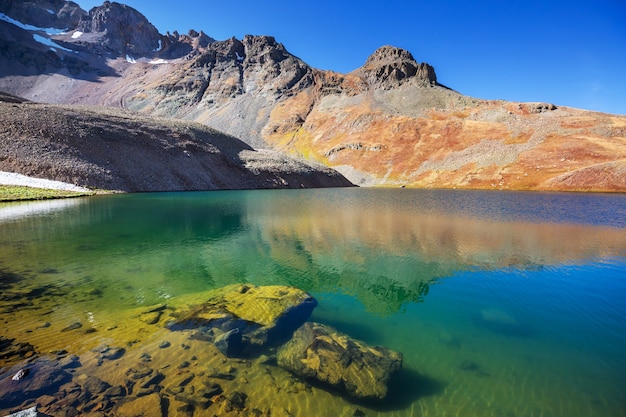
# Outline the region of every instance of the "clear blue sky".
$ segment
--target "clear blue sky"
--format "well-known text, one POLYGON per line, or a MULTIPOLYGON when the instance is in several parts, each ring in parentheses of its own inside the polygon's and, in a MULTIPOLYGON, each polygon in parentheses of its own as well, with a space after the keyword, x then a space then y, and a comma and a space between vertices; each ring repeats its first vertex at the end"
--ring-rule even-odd
MULTIPOLYGON (((179 0, 175 1, 128 0, 120 1, 140 11, 163 33, 176 30, 185 34, 191 29, 201 30, 219 41, 235 36, 240 39, 246 34, 273 36, 292 53, 316 68, 348 72, 362 65, 370 54, 379 46, 392 45, 409 50, 418 62, 427 62, 434 66, 440 82, 464 94, 479 98, 519 101, 545 101, 560 105, 626 115, 626 0, 530 0, 526 1, 508 0, 387 0, 374 3, 336 0, 317 0, 313 2, 258 0, 179 0)), ((87 11, 103 2, 94 0, 76 0, 87 11)))

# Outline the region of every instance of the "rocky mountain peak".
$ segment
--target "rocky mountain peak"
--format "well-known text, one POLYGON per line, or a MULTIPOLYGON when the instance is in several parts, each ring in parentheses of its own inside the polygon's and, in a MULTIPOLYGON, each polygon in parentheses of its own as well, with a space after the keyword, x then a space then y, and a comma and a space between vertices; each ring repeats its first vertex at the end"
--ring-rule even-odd
POLYGON ((433 67, 426 63, 418 63, 409 51, 399 48, 391 46, 383 46, 379 48, 367 59, 365 64, 359 70, 363 75, 366 80, 372 87, 386 89, 394 88, 410 80, 417 80, 420 84, 429 85, 437 84, 436 74, 433 67))
POLYGON ((365 66, 379 66, 382 64, 388 64, 400 61, 406 61, 415 62, 414 58, 410 52, 404 49, 392 46, 386 45, 379 48, 370 55, 366 61, 365 66))
POLYGON ((282 44, 276 42, 275 38, 271 36, 261 36, 245 35, 242 42, 246 50, 250 57, 250 59, 262 65, 268 62, 276 63, 284 60, 291 56, 286 50, 282 44))
POLYGON ((160 50, 160 44, 161 36, 156 28, 141 13, 129 6, 115 2, 105 1, 102 6, 92 8, 87 15, 82 18, 77 27, 78 31, 86 33, 99 33, 101 37, 101 45, 110 52, 120 55, 129 54, 137 56, 151 55, 160 50))
POLYGON ((76 27, 81 18, 87 14, 79 5, 72 1, 60 0, 38 0, 26 1, 0 0, 0 13, 3 13, 25 24, 31 25, 36 27, 45 28, 70 29, 76 27))

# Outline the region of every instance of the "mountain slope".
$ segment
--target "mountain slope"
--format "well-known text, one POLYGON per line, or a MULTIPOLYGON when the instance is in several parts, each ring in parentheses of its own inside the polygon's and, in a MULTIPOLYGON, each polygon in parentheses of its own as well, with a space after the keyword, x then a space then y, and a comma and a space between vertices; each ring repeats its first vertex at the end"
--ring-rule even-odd
MULTIPOLYGON (((589 191, 626 191, 626 117, 568 108, 545 103, 520 103, 480 100, 465 96, 440 84, 431 65, 417 62, 408 51, 384 45, 372 54, 362 67, 346 75, 312 68, 269 36, 250 36, 218 42, 201 32, 159 34, 138 11, 114 2, 108 2, 83 14, 74 27, 62 33, 36 32, 63 48, 33 42, 35 31, 0 19, 0 89, 42 102, 100 105, 126 108, 162 117, 197 121, 237 137, 256 148, 272 148, 336 168, 354 182, 361 185, 457 188, 589 191), (106 29, 118 21, 125 30, 106 29)), ((42 7, 44 1, 34 2, 32 7, 42 7)))
POLYGON ((344 178, 330 169, 291 158, 269 151, 256 151, 237 139, 196 123, 157 119, 132 112, 113 109, 74 107, 26 102, 16 97, 0 94, 0 170, 66 182, 89 188, 122 191, 154 191, 271 188, 296 188, 352 185, 344 178))
MULTIPOLYGON (((350 97, 334 95, 317 100, 303 123, 286 128, 281 108, 277 108, 270 120, 278 120, 267 134, 268 141, 277 148, 323 162, 338 169, 358 184, 378 184, 420 187, 536 190, 603 191, 626 191, 626 117, 553 106, 545 103, 515 103, 471 100, 445 91, 406 86, 396 90, 360 94, 350 97), (435 106, 420 106, 420 102, 440 102, 435 106)), ((282 103, 283 108, 309 107, 312 99, 309 94, 303 93, 282 103)))

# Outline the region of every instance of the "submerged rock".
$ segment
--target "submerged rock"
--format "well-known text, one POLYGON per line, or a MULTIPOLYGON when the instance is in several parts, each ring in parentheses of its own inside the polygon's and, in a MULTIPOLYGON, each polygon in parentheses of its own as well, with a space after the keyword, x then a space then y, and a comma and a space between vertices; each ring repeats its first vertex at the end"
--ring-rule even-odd
POLYGON ((82 323, 78 322, 76 322, 62 329, 61 332, 65 332, 75 330, 82 327, 83 326, 82 323))
POLYGON ((36 353, 34 346, 26 342, 16 342, 16 340, 7 338, 0 336, 0 366, 14 359, 20 360, 21 359, 25 359, 34 356, 36 353))
POLYGON ((461 346, 461 342, 459 338, 451 334, 444 330, 443 330, 441 331, 440 331, 438 339, 440 343, 452 348, 459 349, 461 346))
POLYGON ((123 417, 150 416, 160 417, 164 415, 161 403, 161 396, 157 393, 151 393, 151 394, 136 398, 132 398, 127 401, 121 401, 114 406, 112 415, 123 417))
POLYGON ((326 325, 308 322, 298 329, 294 334, 292 339, 278 350, 277 359, 278 365, 302 377, 315 379, 342 391, 350 396, 358 399, 373 400, 383 399, 387 394, 389 381, 392 375, 400 369, 402 364, 402 354, 396 352, 384 347, 371 347, 363 342, 351 338, 326 325))
POLYGON ((19 381, 24 378, 27 374, 28 373, 28 369, 20 369, 11 379, 14 381, 19 381))
POLYGON ((15 368, 9 371, 10 376, 0 377, 0 393, 2 393, 1 401, 3 406, 7 408, 13 407, 21 404, 27 400, 36 398, 44 394, 56 393, 60 386, 71 380, 71 375, 48 360, 38 360, 31 364, 26 368, 15 368), (13 379, 14 376, 18 374, 20 370, 24 371, 21 378, 13 379))
POLYGON ((292 333, 306 321, 317 305, 317 301, 307 293, 297 288, 284 286, 233 285, 220 290, 202 304, 194 307, 190 311, 178 312, 178 319, 168 325, 169 330, 197 330, 191 338, 212 342, 227 356, 236 356, 253 352, 261 348, 277 346, 288 340, 292 333))
POLYGON ((89 376, 83 383, 83 388, 93 394, 101 394, 112 386, 110 384, 94 376, 89 376))

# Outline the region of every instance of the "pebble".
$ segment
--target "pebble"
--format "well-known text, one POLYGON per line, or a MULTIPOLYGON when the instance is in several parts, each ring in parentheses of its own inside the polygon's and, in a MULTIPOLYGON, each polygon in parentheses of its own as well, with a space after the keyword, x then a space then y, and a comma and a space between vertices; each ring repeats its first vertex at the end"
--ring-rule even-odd
POLYGON ((20 369, 12 378, 13 381, 19 381, 23 379, 28 373, 28 369, 20 369))

